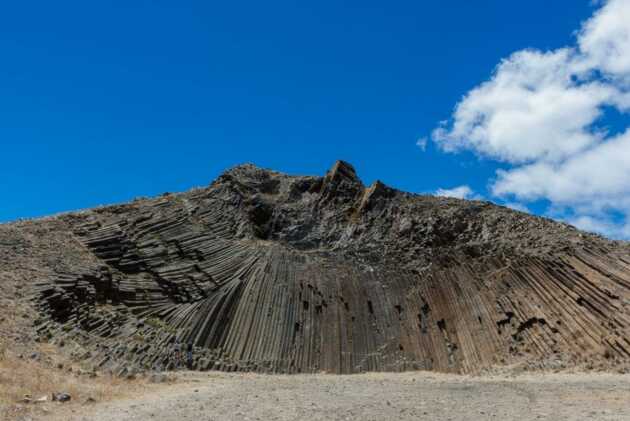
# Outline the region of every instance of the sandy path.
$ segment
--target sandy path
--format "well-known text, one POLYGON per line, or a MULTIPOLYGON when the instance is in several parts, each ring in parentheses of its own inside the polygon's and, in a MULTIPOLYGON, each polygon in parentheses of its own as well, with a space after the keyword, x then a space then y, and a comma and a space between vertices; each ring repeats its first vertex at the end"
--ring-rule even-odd
POLYGON ((137 420, 195 420, 417 420, 630 420, 630 376, 601 374, 548 375, 509 377, 462 377, 427 373, 371 374, 348 376, 315 375, 311 376, 272 376, 245 374, 211 374, 192 374, 176 384, 159 386, 136 399, 99 404, 79 410, 66 419, 92 421, 137 420))

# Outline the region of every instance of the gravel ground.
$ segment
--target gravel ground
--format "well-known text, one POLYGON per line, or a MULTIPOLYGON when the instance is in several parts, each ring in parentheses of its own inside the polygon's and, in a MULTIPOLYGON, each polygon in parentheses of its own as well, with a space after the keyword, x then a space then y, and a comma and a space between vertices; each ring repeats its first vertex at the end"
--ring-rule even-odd
POLYGON ((156 420, 328 420, 486 420, 630 420, 630 376, 611 374, 557 374, 479 377, 456 376, 431 373, 405 373, 401 374, 379 373, 347 376, 313 375, 275 376, 267 375, 210 373, 183 375, 176 384, 157 385, 143 395, 127 400, 104 403, 76 409, 70 414, 63 414, 63 419, 87 421, 156 420))

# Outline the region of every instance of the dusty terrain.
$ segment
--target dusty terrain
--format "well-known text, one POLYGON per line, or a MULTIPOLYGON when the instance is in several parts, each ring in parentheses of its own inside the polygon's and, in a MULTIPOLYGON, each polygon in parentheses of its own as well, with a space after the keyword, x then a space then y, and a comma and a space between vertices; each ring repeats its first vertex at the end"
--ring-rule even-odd
POLYGON ((360 420, 555 420, 630 420, 630 377, 610 374, 545 374, 510 377, 505 376, 475 377, 425 373, 375 373, 345 376, 319 375, 267 375, 213 373, 190 375, 177 384, 156 387, 142 395, 131 399, 77 408, 60 414, 58 419, 82 421, 167 420, 360 420))

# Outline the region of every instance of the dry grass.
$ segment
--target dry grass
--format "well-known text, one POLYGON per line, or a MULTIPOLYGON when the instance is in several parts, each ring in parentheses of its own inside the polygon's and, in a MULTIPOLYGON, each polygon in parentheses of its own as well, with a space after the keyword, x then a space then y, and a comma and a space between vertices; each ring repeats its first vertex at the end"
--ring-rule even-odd
POLYGON ((63 421, 63 413, 67 411, 80 411, 89 397, 99 402, 130 396, 144 387, 142 381, 129 381, 107 376, 92 377, 76 373, 82 368, 73 364, 71 373, 67 369, 70 365, 67 359, 52 345, 37 343, 34 336, 33 318, 38 314, 30 298, 33 283, 59 270, 68 270, 63 263, 75 267, 89 266, 92 262, 75 240, 62 229, 57 231, 46 224, 62 223, 50 221, 45 224, 26 222, 9 225, 0 225, 0 292, 0 420, 52 419, 58 414, 63 421), (61 404, 51 402, 52 393, 69 393, 72 398, 71 403, 61 404), (44 403, 23 403, 26 394, 36 399, 46 396, 48 401, 44 403), (42 357, 37 359, 28 358, 33 353, 37 353, 42 357), (59 239, 50 239, 56 232, 62 233, 59 239), (63 364, 63 369, 56 368, 58 364, 63 364))
MULTIPOLYGON (((21 359, 11 353, 9 345, 6 340, 0 339, 0 420, 5 420, 21 419, 27 416, 48 418, 61 409, 65 410, 86 404, 88 398, 100 402, 128 396, 141 387, 140 381, 130 381, 110 376, 101 376, 93 377, 81 375, 64 370, 47 366, 40 362, 29 359, 21 359), (69 393, 73 399, 70 403, 62 405, 51 401, 52 393, 69 393), (44 403, 23 403, 25 395, 30 395, 34 400, 46 396, 48 400, 44 403)), ((38 350, 42 354, 55 356, 55 349, 51 346, 41 345, 38 350)))
POLYGON ((23 334, 33 329, 31 315, 35 313, 27 300, 18 298, 27 294, 19 287, 22 283, 17 271, 0 271, 0 420, 51 419, 56 414, 82 407, 90 397, 98 402, 107 401, 132 394, 140 385, 140 381, 128 381, 118 378, 107 376, 92 377, 78 374, 80 366, 72 366, 72 373, 67 370, 70 365, 65 357, 59 353, 55 345, 36 343, 23 334), (69 393, 72 398, 71 402, 63 405, 51 401, 52 393, 69 393), (25 395, 30 395, 34 400, 46 396, 46 403, 24 403, 25 395), (33 353, 37 353, 42 358, 36 359, 28 358, 33 353), (63 364, 63 369, 56 368, 58 364, 63 364))

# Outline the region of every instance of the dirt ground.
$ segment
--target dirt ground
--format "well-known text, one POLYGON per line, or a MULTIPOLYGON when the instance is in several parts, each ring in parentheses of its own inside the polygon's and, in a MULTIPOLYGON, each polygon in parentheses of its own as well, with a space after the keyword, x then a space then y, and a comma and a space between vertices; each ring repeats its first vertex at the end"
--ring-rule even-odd
POLYGON ((274 376, 268 375, 209 373, 183 375, 176 384, 157 385, 132 398, 87 406, 60 408, 61 412, 55 411, 59 420, 94 421, 151 420, 163 421, 170 420, 362 420, 542 420, 630 420, 630 376, 614 374, 538 374, 534 375, 470 377, 421 372, 400 374, 380 373, 347 376, 315 375, 274 376))

